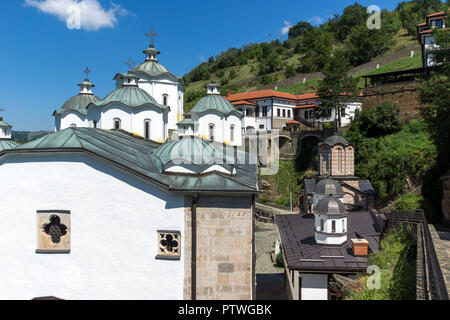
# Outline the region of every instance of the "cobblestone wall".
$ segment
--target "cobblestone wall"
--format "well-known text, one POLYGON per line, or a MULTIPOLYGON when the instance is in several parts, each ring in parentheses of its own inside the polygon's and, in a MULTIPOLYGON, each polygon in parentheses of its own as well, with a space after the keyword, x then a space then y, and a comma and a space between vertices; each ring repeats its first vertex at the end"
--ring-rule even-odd
MULTIPOLYGON (((254 269, 254 234, 253 205, 251 197, 199 197, 197 205, 197 260, 196 291, 198 300, 250 300, 254 298, 254 286, 255 282, 254 269)), ((192 200, 187 196, 185 208, 185 278, 184 299, 191 299, 191 206, 192 200)))

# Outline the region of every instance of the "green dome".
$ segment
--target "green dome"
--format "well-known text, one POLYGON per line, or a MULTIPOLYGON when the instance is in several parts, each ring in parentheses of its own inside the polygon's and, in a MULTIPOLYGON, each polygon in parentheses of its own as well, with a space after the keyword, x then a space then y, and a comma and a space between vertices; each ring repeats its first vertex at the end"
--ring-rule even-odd
POLYGON ((0 140, 0 152, 6 150, 12 149, 19 145, 20 144, 11 140, 0 140))
POLYGON ((217 164, 225 168, 231 172, 235 161, 234 156, 227 155, 225 151, 218 149, 224 146, 223 145, 208 141, 195 137, 184 137, 175 141, 171 141, 164 144, 155 151, 151 156, 154 162, 162 172, 173 166, 182 165, 186 166, 193 171, 197 173, 200 173, 213 165, 217 164))
POLYGON ((204 97, 197 103, 191 111, 191 113, 204 113, 208 111, 216 111, 225 115, 228 115, 234 113, 239 116, 243 117, 242 113, 236 109, 234 107, 230 102, 221 96, 217 94, 212 94, 204 97))
POLYGON ((135 67, 131 72, 137 74, 144 74, 153 77, 159 76, 167 74, 167 75, 171 75, 172 77, 177 78, 177 77, 171 74, 168 70, 168 69, 163 66, 156 61, 152 60, 150 60, 142 63, 135 67))
POLYGON ((101 101, 95 102, 92 104, 99 107, 104 107, 113 104, 121 104, 129 107, 134 108, 150 105, 163 110, 168 110, 168 107, 160 104, 150 95, 145 91, 136 86, 129 85, 125 85, 113 91, 101 101))
POLYGON ((73 97, 66 101, 62 107, 54 112, 54 115, 63 115, 71 111, 76 111, 83 115, 87 116, 87 107, 89 104, 97 102, 101 100, 100 98, 92 94, 80 94, 78 95, 73 97))

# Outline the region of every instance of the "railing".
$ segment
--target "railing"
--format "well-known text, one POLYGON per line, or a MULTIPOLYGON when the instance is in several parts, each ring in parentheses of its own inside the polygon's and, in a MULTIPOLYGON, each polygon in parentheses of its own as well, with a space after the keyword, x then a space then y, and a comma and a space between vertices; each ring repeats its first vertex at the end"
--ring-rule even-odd
POLYGON ((408 223, 417 225, 418 244, 417 248, 418 252, 417 259, 417 270, 421 270, 421 275, 418 274, 417 285, 421 291, 417 293, 419 299, 434 300, 449 300, 448 294, 447 290, 431 235, 427 221, 423 210, 418 210, 414 211, 396 211, 385 214, 388 222, 393 222, 408 223))

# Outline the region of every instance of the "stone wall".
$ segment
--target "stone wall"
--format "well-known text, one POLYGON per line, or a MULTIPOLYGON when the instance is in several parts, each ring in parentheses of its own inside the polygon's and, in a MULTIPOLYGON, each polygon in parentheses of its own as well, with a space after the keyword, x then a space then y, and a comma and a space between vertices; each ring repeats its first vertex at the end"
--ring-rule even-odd
POLYGON ((422 105, 419 100, 419 94, 416 88, 418 83, 411 81, 410 82, 394 83, 371 87, 364 89, 364 95, 362 101, 364 108, 376 107, 376 105, 382 102, 393 102, 399 104, 401 111, 401 117, 406 120, 410 120, 420 118, 420 111, 419 109, 422 105))
MULTIPOLYGON (((254 235, 253 204, 252 197, 199 197, 197 204, 197 254, 196 295, 198 300, 250 300, 254 298, 255 275, 254 270, 254 235)), ((192 199, 186 196, 185 213, 185 276, 184 299, 191 299, 191 209, 192 199)))

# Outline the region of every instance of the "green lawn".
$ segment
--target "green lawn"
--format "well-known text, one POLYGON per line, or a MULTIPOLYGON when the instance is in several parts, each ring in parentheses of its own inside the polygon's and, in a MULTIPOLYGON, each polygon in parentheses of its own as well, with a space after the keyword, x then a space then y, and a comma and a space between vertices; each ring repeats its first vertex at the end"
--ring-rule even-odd
POLYGON ((310 92, 314 92, 320 80, 321 79, 313 79, 309 80, 304 83, 300 83, 296 85, 288 87, 280 88, 279 87, 277 91, 293 94, 301 94, 310 92))
POLYGON ((412 229, 405 229, 385 234, 380 246, 380 251, 370 254, 368 264, 378 266, 381 270, 381 278, 380 289, 370 289, 365 285, 367 276, 362 276, 359 280, 364 284, 360 290, 355 291, 344 299, 351 300, 416 300, 416 243, 412 235, 412 229))

